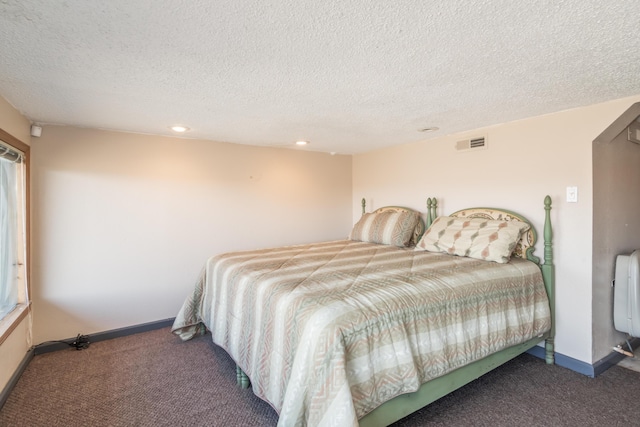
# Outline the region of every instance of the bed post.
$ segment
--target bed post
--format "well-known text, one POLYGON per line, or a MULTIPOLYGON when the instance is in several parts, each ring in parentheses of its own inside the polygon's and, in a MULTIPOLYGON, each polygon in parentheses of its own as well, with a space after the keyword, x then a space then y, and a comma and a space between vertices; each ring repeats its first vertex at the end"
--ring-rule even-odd
POLYGON ((426 225, 425 223, 426 228, 429 228, 432 223, 436 218, 437 217, 436 213, 437 207, 437 200, 434 196, 434 198, 428 198, 427 201, 427 208, 426 225))
POLYGON ((547 364, 554 364, 554 347, 555 325, 555 271, 553 263, 552 234, 552 229, 550 217, 551 203, 551 198, 547 195, 544 200, 545 208, 544 239, 544 263, 541 267, 543 277, 547 293, 549 299, 551 319, 551 329, 549 333, 549 337, 545 340, 545 356, 547 364))
POLYGON ((362 215, 364 215, 366 210, 366 202, 365 198, 362 198, 361 202, 362 210, 362 215))
POLYGON ((237 364, 236 366, 237 379, 237 383, 242 389, 246 389, 250 387, 250 382, 249 378, 242 370, 237 364))

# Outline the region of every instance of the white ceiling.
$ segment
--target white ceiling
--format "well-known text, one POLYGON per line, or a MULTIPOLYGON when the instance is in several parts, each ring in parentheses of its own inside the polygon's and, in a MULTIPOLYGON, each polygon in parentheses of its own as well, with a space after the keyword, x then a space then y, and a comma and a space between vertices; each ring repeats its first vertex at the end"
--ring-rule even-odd
POLYGON ((188 137, 255 145, 290 146, 297 139, 310 140, 309 150, 344 153, 356 153, 629 96, 640 94, 640 43, 637 0, 540 0, 536 1, 446 0, 439 1, 311 0, 134 0, 0 0, 0 94, 34 122, 170 135, 169 125, 180 123, 191 128, 188 137), (417 130, 433 125, 441 130, 427 134, 417 130))

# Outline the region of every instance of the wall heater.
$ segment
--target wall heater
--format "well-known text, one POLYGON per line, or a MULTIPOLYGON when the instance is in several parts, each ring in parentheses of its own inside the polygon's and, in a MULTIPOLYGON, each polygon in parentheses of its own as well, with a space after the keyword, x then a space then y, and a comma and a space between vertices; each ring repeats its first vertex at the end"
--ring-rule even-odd
POLYGON ((616 259, 614 291, 614 326, 616 330, 626 333, 633 337, 640 337, 640 250, 636 250, 629 255, 618 255, 616 259))

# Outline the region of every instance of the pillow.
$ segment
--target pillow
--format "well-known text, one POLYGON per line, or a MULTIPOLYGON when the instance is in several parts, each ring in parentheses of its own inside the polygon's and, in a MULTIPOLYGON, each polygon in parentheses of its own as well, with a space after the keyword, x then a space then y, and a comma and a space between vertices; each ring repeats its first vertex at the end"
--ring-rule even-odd
POLYGON ((522 234, 530 228, 529 224, 519 221, 507 221, 478 218, 451 217, 443 216, 437 218, 425 233, 416 246, 415 250, 423 250, 435 252, 444 252, 449 254, 502 263, 508 262, 522 234))
POLYGON ((349 240, 355 240, 367 242, 393 245, 403 247, 410 245, 414 230, 419 220, 419 214, 416 212, 401 212, 387 211, 376 213, 365 213, 354 226, 349 236, 349 240))

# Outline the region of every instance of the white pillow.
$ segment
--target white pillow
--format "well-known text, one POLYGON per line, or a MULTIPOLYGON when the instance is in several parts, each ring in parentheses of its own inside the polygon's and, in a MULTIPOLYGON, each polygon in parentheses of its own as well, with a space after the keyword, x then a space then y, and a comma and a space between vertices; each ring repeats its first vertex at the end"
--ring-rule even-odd
POLYGON ((423 250, 435 252, 439 252, 502 263, 508 262, 522 234, 530 228, 529 224, 519 221, 512 221, 492 220, 481 218, 470 218, 441 216, 436 219, 422 237, 416 246, 415 250, 423 250))

